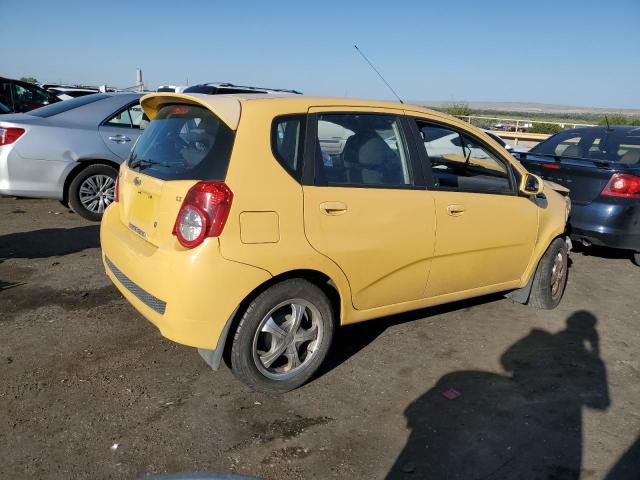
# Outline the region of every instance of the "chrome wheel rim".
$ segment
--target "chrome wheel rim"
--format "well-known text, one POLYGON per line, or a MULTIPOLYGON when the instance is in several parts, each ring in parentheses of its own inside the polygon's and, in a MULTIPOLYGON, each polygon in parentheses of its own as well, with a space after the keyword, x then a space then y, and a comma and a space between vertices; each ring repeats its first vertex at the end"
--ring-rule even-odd
POLYGON ((566 273, 566 257, 562 252, 558 252, 554 259, 554 261, 551 273, 551 293, 554 298, 561 292, 562 287, 566 273))
POLYGON ((115 180, 110 176, 102 174, 88 176, 79 187, 79 198, 82 205, 91 212, 96 213, 103 213, 108 206, 113 202, 115 194, 115 180))
POLYGON ((252 348, 252 354, 256 367, 265 377, 275 380, 285 380, 298 374, 307 367, 315 356, 322 341, 323 331, 321 316, 317 308, 306 300, 296 298, 282 302, 270 310, 261 321, 254 336, 252 348))

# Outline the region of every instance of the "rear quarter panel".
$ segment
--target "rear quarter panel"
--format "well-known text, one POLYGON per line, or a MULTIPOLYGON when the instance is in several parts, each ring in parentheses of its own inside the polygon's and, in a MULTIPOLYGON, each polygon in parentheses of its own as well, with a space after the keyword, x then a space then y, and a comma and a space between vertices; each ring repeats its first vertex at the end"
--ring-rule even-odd
POLYGON ((245 101, 242 105, 242 114, 237 132, 226 181, 234 195, 232 206, 225 228, 220 238, 221 254, 228 259, 256 266, 266 270, 274 276, 288 272, 304 269, 319 271, 329 277, 337 287, 342 300, 342 322, 348 323, 351 296, 348 281, 336 264, 312 248, 305 237, 303 217, 304 213, 302 186, 285 171, 272 154, 270 133, 272 121, 276 116, 295 113, 306 114, 306 108, 283 102, 257 102, 245 101), (264 237, 255 236, 256 231, 264 231, 264 237))

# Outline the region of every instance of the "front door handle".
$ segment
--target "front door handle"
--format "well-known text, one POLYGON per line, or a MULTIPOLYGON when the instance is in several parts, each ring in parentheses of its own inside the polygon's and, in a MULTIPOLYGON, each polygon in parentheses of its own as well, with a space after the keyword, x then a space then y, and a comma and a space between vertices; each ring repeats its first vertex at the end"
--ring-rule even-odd
POLYGON ((459 216, 465 213, 466 210, 464 205, 454 204, 447 206, 447 211, 450 216, 459 216))
POLYGON ((321 212, 325 214, 334 216, 339 215, 346 213, 347 209, 347 205, 341 202, 324 202, 320 204, 320 208, 321 212))
POLYGON ((110 136, 107 138, 111 141, 122 144, 131 141, 131 140, 128 136, 117 134, 119 135, 110 136))

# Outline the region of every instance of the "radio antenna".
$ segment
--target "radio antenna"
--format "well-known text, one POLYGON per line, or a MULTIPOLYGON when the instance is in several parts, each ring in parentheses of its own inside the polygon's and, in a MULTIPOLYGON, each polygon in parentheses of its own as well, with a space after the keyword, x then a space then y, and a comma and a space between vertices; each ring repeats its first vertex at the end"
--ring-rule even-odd
POLYGON ((373 70, 380 78, 401 104, 405 104, 404 103, 397 93, 395 91, 385 79, 382 75, 369 60, 365 55, 358 47, 358 46, 354 44, 354 47, 362 57, 369 65, 373 70))

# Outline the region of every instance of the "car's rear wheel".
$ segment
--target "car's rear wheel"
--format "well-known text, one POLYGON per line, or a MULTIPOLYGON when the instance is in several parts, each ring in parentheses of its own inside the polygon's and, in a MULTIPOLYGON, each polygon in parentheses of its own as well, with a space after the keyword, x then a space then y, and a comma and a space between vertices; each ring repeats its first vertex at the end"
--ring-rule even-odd
POLYGON ((633 255, 633 260, 636 265, 640 266, 640 252, 634 252, 633 255))
POLYGON ((334 328, 333 313, 330 301, 321 289, 312 283, 302 279, 289 279, 270 287, 254 299, 247 308, 236 330, 231 348, 231 366, 234 373, 238 378, 253 389, 266 392, 284 392, 292 390, 302 385, 311 378, 325 359, 332 341, 334 328))
POLYGON ((105 210, 114 201, 116 180, 118 173, 116 169, 110 166, 102 164, 95 164, 87 167, 79 172, 69 185, 68 196, 69 205, 75 213, 88 220, 95 221, 100 221, 105 210))
POLYGON ((540 261, 535 274, 529 299, 529 304, 535 307, 543 309, 554 309, 560 302, 564 293, 568 276, 568 267, 569 263, 568 254, 568 249, 565 241, 560 238, 556 238, 550 245, 540 261))

